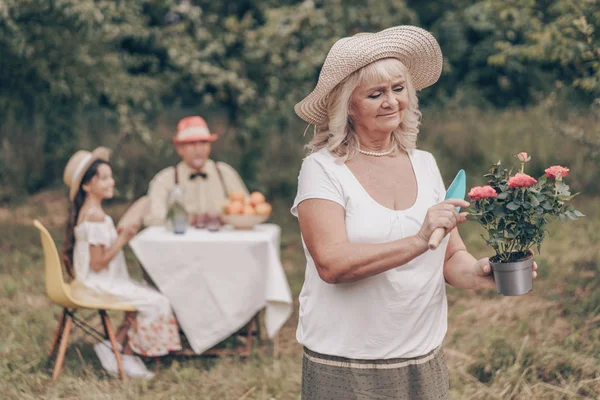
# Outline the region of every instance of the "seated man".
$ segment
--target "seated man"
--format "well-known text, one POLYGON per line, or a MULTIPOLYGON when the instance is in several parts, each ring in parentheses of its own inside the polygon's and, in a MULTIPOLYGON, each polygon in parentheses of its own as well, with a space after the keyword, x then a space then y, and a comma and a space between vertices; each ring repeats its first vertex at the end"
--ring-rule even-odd
POLYGON ((209 159, 212 144, 219 136, 210 132, 204 119, 198 116, 184 117, 178 124, 176 135, 173 139, 177 151, 182 160, 175 166, 168 167, 159 172, 152 180, 149 186, 148 196, 150 200, 150 209, 144 220, 145 225, 160 225, 166 222, 169 193, 177 182, 184 191, 184 207, 189 215, 219 214, 223 205, 231 192, 238 191, 248 194, 248 190, 237 172, 228 164, 209 159))

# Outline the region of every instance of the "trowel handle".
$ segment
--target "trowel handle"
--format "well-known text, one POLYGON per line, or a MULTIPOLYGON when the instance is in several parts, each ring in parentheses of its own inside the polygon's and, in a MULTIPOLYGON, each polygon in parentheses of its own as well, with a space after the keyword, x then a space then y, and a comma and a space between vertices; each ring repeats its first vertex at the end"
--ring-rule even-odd
POLYGON ((428 244, 430 250, 436 250, 439 245, 445 236, 447 231, 443 228, 436 228, 430 237, 428 244))

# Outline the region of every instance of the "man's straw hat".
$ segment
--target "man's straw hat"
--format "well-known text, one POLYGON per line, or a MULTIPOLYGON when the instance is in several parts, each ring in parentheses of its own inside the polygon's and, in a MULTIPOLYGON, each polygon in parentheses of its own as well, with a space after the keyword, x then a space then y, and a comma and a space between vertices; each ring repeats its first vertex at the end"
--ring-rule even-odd
POLYGON ((64 171, 63 178, 64 183, 69 189, 69 199, 73 201, 78 191, 85 173, 94 161, 101 160, 108 162, 110 155, 110 150, 105 147, 99 147, 91 152, 90 151, 82 150, 77 151, 70 159, 67 164, 64 171))
POLYGON ((340 39, 333 45, 326 58, 320 73, 317 85, 311 93, 294 107, 296 114, 310 124, 321 125, 327 121, 327 96, 337 85, 354 72, 367 65, 384 58, 395 58, 399 60, 405 65, 409 72, 416 90, 420 90, 433 84, 439 79, 442 69, 443 60, 441 50, 437 41, 428 31, 418 27, 405 25, 389 28, 377 33, 361 33, 353 36, 340 39))
POLYGON ((217 140, 218 134, 211 133, 205 120, 199 116, 190 116, 182 119, 178 122, 176 135, 172 140, 176 144, 188 143, 201 141, 210 142, 217 140))

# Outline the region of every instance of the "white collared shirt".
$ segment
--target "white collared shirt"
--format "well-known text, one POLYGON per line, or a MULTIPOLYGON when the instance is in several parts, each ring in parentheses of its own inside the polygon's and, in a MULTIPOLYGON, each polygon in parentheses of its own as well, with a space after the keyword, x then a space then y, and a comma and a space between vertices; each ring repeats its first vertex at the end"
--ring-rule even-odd
MULTIPOLYGON (((226 192, 241 191, 248 195, 248 190, 236 170, 225 162, 218 162, 218 166, 221 172, 226 189, 224 188, 213 160, 207 160, 202 171, 207 174, 207 178, 197 177, 190 180, 190 176, 194 171, 186 165, 183 161, 177 164, 177 168, 179 183, 184 192, 184 205, 188 214, 219 213, 227 198, 226 192)), ((160 225, 165 223, 168 209, 167 200, 169 192, 175 186, 175 167, 171 166, 164 169, 157 174, 150 183, 148 194, 151 203, 150 212, 144 219, 144 225, 160 225)))

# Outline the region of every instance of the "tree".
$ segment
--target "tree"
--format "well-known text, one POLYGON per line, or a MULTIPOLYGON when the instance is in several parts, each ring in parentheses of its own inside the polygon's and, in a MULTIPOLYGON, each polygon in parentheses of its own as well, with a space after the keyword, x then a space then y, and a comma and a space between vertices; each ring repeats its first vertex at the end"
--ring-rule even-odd
POLYGON ((461 104, 502 107, 531 104, 564 86, 586 102, 598 96, 600 68, 596 30, 600 16, 598 1, 519 0, 501 1, 440 0, 434 4, 414 1, 338 0, 243 0, 232 2, 193 0, 0 0, 0 143, 0 181, 13 188, 23 186, 30 192, 59 179, 68 156, 81 144, 83 123, 93 117, 120 133, 115 148, 117 155, 126 141, 137 141, 159 156, 166 145, 158 139, 153 123, 167 109, 208 107, 226 110, 232 131, 240 169, 250 187, 286 191, 293 190, 281 183, 297 173, 297 166, 283 162, 289 152, 299 156, 301 133, 306 126, 293 113, 293 105, 312 90, 330 46, 338 39, 358 32, 375 31, 401 24, 416 24, 432 31, 439 41, 446 61, 440 82, 420 94, 422 104, 461 104), (263 177, 261 172, 279 164, 287 166, 263 177))
POLYGON ((589 101, 600 96, 600 37, 597 30, 600 26, 600 2, 593 0, 577 0, 523 1, 493 2, 488 0, 485 3, 501 22, 521 19, 525 21, 522 42, 507 40, 498 41, 495 46, 499 52, 490 58, 490 65, 504 65, 516 61, 532 66, 552 70, 557 80, 557 84, 552 90, 557 90, 563 87, 571 87, 584 93, 589 101))
MULTIPOLYGON (((60 177, 67 158, 75 150, 79 129, 78 122, 89 110, 97 110, 118 121, 124 133, 131 130, 144 131, 143 117, 159 109, 162 95, 170 83, 161 60, 157 55, 161 51, 145 52, 127 47, 130 42, 146 43, 151 48, 156 29, 144 12, 146 1, 70 0, 5 0, 0 5, 0 113, 7 118, 3 121, 12 120, 33 130, 31 121, 38 120, 43 128, 21 142, 24 147, 35 135, 42 144, 42 154, 36 154, 37 172, 27 181, 28 189, 33 190, 60 177)), ((5 138, 11 142, 20 142, 15 136, 5 138)))

